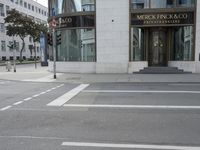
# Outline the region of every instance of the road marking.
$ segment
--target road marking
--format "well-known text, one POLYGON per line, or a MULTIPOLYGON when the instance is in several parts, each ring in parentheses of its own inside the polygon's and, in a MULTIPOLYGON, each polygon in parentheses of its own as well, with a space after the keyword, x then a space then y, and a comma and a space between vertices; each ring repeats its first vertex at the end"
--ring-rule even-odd
POLYGON ((14 105, 18 105, 24 102, 22 101, 20 101, 13 104, 14 105))
POLYGON ((195 147, 183 146, 179 146, 163 145, 148 145, 132 144, 116 144, 100 143, 91 143, 75 142, 64 142, 63 141, 62 146, 66 146, 81 147, 90 147, 107 148, 122 148, 120 149, 124 148, 129 149, 127 148, 131 149, 133 148, 146 149, 157 149, 174 150, 199 150, 200 148, 200 147, 195 147))
POLYGON ((36 95, 31 96, 34 98, 40 96, 40 94, 36 94, 36 95))
POLYGON ((41 92, 40 95, 46 94, 46 92, 41 92))
POLYGON ((43 137, 29 136, 0 136, 0 138, 9 138, 22 139, 41 139, 54 140, 66 140, 67 138, 53 137, 43 137))
POLYGON ((82 84, 73 89, 68 92, 60 97, 53 101, 46 105, 49 106, 61 106, 63 105, 71 99, 78 94, 83 90, 89 86, 89 84, 82 84))
POLYGON ((151 90, 149 91, 145 90, 147 91, 143 90, 145 91, 135 90, 85 90, 81 92, 88 93, 180 93, 187 94, 185 93, 192 94, 200 94, 200 91, 151 91, 151 90))
POLYGON ((167 85, 178 86, 199 86, 200 84, 198 83, 172 83, 167 85))
POLYGON ((187 110, 192 109, 200 109, 200 106, 178 106, 162 105, 93 105, 77 104, 66 104, 63 106, 67 107, 88 108, 121 108, 136 109, 187 109, 185 110, 189 109, 187 110))
POLYGON ((56 87, 59 88, 65 85, 63 84, 60 85, 56 87))
POLYGON ((52 89, 51 89, 47 90, 45 91, 48 92, 52 91, 52 89))
MULTIPOLYGON (((51 89, 50 89, 45 92, 41 92, 40 94, 36 94, 31 97, 30 97, 23 99, 23 101, 20 101, 13 104, 15 106, 20 104, 24 102, 25 101, 28 101, 41 95, 56 89, 56 87, 55 87, 51 89)), ((13 106, 6 106, 8 107, 1 108, 0 111, 3 111, 8 109, 12 107, 13 106)), ((64 86, 64 84, 62 84, 58 87, 64 86)), ((8 82, 9 82, 9 81, 8 80, 8 82)))
POLYGON ((0 84, 3 84, 10 83, 10 81, 1 81, 0 84))
POLYGON ((6 106, 8 107, 1 108, 0 111, 4 111, 11 108, 13 106, 6 106))
POLYGON ((24 101, 28 101, 32 99, 32 97, 31 97, 24 99, 24 101))

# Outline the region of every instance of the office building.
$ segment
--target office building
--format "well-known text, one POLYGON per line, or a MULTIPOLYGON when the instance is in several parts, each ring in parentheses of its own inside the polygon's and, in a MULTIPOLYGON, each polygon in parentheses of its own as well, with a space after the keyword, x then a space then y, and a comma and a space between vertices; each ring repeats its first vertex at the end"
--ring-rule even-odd
MULTIPOLYGON (((7 12, 12 9, 15 9, 21 13, 21 14, 26 15, 34 20, 39 23, 42 23, 47 24, 48 10, 47 8, 32 0, 0 0, 0 60, 12 60, 13 58, 13 50, 8 47, 12 42, 14 40, 16 40, 16 58, 19 59, 20 57, 20 51, 22 47, 22 40, 18 37, 10 37, 6 35, 6 24, 4 23, 4 19, 7 15, 7 12)), ((33 40, 31 36, 27 36, 25 39, 25 46, 24 50, 22 54, 24 59, 26 59, 33 58, 35 55, 33 50, 32 45, 34 45, 33 40)), ((40 47, 39 43, 37 43, 36 52, 36 56, 38 59, 41 55, 40 51, 40 47)))
MULTIPOLYGON (((57 32, 61 32, 62 38, 62 44, 56 47, 57 51, 57 71, 62 72, 85 73, 129 73, 136 72, 145 67, 176 67, 195 73, 200 73, 200 8, 200 1, 194 0, 62 0, 49 0, 49 18, 50 22, 54 15, 57 22, 57 32)), ((50 70, 53 70, 53 62, 50 60, 50 70)))

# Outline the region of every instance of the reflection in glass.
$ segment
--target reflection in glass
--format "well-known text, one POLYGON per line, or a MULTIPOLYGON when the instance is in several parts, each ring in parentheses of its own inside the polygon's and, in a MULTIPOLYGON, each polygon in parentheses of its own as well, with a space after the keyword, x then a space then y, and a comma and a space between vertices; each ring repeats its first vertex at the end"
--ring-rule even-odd
POLYGON ((131 8, 134 9, 138 9, 153 8, 166 8, 181 7, 194 7, 195 1, 196 0, 131 0, 131 8))
POLYGON ((190 7, 194 6, 194 2, 195 4, 194 0, 178 0, 177 3, 178 6, 189 7, 190 7))
POLYGON ((143 61, 144 59, 144 29, 138 28, 131 28, 131 61, 143 61))
POLYGON ((151 0, 151 8, 168 8, 173 7, 174 1, 175 0, 151 0))
POLYGON ((61 33, 62 44, 57 47, 57 60, 60 61, 79 61, 90 62, 94 62, 96 57, 95 42, 95 29, 88 28, 86 29, 81 29, 63 30, 61 33))
POLYGON ((171 52, 172 56, 171 55, 172 60, 189 61, 191 61, 193 58, 193 27, 191 26, 187 26, 185 27, 175 27, 174 30, 174 35, 173 39, 174 39, 173 43, 174 43, 173 47, 173 51, 171 52))
POLYGON ((138 9, 149 8, 149 0, 131 0, 131 5, 132 9, 138 9))
POLYGON ((94 0, 50 0, 49 5, 49 15, 52 16, 64 13, 71 13, 83 11, 95 11, 95 4, 94 0))

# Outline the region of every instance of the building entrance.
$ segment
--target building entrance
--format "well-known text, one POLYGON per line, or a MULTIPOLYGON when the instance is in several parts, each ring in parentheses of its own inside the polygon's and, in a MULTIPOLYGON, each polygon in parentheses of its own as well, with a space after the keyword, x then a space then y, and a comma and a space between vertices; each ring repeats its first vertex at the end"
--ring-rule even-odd
POLYGON ((167 30, 164 28, 150 28, 149 41, 149 61, 148 59, 149 66, 166 66, 167 64, 167 30))

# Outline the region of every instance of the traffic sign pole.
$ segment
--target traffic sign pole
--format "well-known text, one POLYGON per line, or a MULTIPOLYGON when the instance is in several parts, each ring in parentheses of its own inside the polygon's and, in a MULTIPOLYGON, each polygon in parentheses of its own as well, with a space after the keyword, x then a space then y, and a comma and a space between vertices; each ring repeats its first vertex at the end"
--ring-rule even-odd
POLYGON ((54 79, 56 79, 56 39, 55 28, 53 28, 53 51, 54 61, 53 65, 54 71, 54 79))
POLYGON ((53 44, 52 42, 53 52, 53 62, 54 60, 53 65, 53 70, 54 74, 53 78, 56 79, 56 32, 55 34, 56 30, 55 32, 56 25, 56 21, 54 17, 53 19, 50 23, 50 27, 54 30, 52 30, 53 33, 52 34, 53 44))

